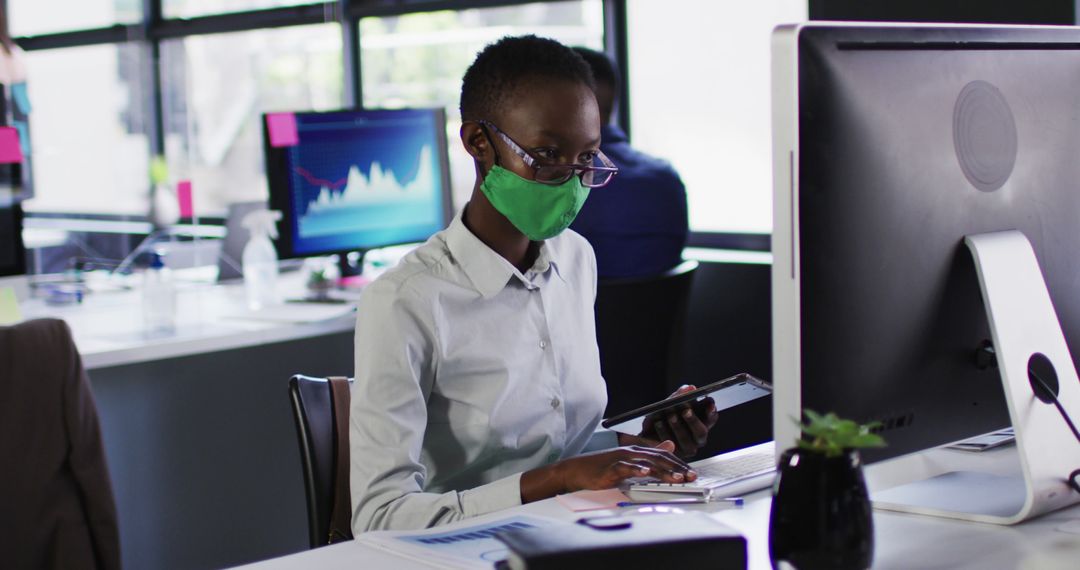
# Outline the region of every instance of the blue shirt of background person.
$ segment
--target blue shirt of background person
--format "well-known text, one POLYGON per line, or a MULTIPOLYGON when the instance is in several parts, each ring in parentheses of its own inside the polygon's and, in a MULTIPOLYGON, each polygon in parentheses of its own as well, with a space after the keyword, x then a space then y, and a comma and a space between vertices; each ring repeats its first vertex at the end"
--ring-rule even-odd
MULTIPOLYGON (((688 233, 688 214, 685 188, 677 172, 667 162, 631 148, 626 134, 615 124, 602 126, 601 150, 619 167, 619 173, 607 186, 593 191, 571 227, 587 239, 595 250, 599 278, 621 278, 660 274, 680 264, 688 233)), ((574 48, 592 68, 596 84, 595 91, 602 118, 609 119, 614 106, 618 83, 617 72, 612 61, 604 54, 584 48, 574 48)))

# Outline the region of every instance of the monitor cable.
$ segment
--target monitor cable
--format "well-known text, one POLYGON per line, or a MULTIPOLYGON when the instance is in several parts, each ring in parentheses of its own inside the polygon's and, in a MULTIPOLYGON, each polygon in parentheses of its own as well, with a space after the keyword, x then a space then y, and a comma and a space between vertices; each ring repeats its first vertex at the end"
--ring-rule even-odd
MULTIPOLYGON (((1056 390, 1051 388, 1048 382, 1045 381, 1036 371, 1029 367, 1029 376, 1033 382, 1033 390, 1037 398, 1045 403, 1050 403, 1054 405, 1072 432, 1077 441, 1080 442, 1080 433, 1069 415, 1064 408, 1057 396, 1056 390)), ((1069 485, 1075 492, 1080 493, 1080 468, 1071 471, 1067 481, 1069 485)))

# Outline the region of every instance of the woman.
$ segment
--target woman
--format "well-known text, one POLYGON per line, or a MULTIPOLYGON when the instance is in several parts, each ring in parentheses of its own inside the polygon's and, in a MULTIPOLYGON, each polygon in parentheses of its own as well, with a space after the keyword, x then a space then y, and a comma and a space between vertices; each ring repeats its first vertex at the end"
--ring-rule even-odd
MULTIPOLYGON (((576 53, 555 41, 529 36, 502 40, 483 49, 463 78, 461 142, 475 161, 477 177, 469 203, 452 223, 365 289, 357 317, 355 384, 350 415, 351 485, 354 535, 368 530, 425 528, 581 489, 609 488, 630 477, 651 476, 672 483, 690 482, 697 476, 675 453, 675 443, 607 432, 593 438, 607 400, 592 322, 597 270, 592 250, 580 235, 566 230, 592 187, 604 185, 617 169, 599 152, 601 123, 589 67, 576 53)), ((704 419, 671 415, 667 426, 683 442, 702 441, 716 416, 710 409, 704 419)))

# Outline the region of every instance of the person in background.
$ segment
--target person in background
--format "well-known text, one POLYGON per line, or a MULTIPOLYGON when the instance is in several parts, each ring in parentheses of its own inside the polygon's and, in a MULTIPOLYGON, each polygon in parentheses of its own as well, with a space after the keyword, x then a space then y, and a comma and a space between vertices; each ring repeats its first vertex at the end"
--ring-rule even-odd
POLYGON ((679 176, 669 163, 640 152, 630 146, 626 133, 610 121, 617 98, 619 81, 617 68, 606 54, 576 46, 575 51, 590 65, 595 79, 595 92, 603 124, 601 149, 619 168, 619 174, 609 185, 592 193, 571 227, 589 241, 595 252, 600 279, 636 277, 660 274, 681 263, 688 232, 687 192, 679 176))
POLYGON ((452 223, 366 287, 359 304, 355 345, 355 379, 350 408, 350 477, 354 535, 377 529, 415 529, 438 525, 578 490, 609 488, 630 477, 651 476, 672 484, 695 480, 696 474, 674 454, 703 443, 716 419, 715 407, 700 414, 668 413, 665 439, 647 431, 637 436, 597 430, 607 399, 599 361, 592 310, 597 282, 593 253, 585 239, 566 228, 593 187, 597 193, 617 169, 600 151, 601 123, 589 67, 576 53, 554 40, 527 36, 506 38, 484 48, 464 76, 461 97, 461 142, 475 161, 476 179, 470 201, 452 223))

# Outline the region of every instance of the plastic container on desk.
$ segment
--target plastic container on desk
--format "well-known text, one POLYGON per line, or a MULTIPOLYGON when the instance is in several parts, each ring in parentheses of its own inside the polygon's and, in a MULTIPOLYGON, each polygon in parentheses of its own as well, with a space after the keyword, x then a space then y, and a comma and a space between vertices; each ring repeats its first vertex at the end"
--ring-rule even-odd
POLYGON ((142 292, 142 307, 144 330, 149 336, 173 334, 176 329, 177 307, 177 294, 171 271, 165 264, 164 256, 156 251, 152 256, 149 265, 143 273, 142 292))

